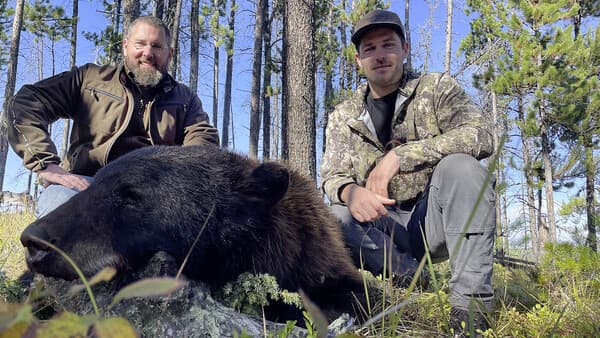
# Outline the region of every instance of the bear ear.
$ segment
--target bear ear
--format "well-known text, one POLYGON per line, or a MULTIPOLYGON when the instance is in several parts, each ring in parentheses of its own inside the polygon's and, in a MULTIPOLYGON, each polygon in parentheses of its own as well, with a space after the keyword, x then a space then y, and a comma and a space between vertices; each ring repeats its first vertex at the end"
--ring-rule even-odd
POLYGON ((284 166, 275 162, 267 162, 260 165, 256 168, 240 183, 239 190, 253 200, 266 204, 268 206, 272 206, 281 200, 287 191, 289 183, 289 170, 284 166))

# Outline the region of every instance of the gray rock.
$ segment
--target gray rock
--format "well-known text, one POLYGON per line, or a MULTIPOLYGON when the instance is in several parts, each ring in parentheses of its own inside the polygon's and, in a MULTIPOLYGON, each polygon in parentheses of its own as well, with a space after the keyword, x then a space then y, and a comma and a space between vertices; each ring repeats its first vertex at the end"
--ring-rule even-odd
MULTIPOLYGON (((188 280, 186 285, 169 296, 125 299, 113 307, 109 307, 116 292, 129 283, 138 279, 176 274, 176 266, 171 257, 164 253, 157 253, 142 271, 132 272, 106 283, 101 283, 92 287, 98 307, 104 317, 119 316, 126 318, 138 331, 144 337, 231 337, 242 332, 252 337, 264 337, 265 326, 267 332, 274 333, 283 329, 286 325, 267 321, 240 313, 219 303, 211 297, 209 289, 204 283, 188 280)), ((93 314, 94 310, 87 293, 83 291, 73 296, 68 295, 70 287, 80 282, 72 282, 39 276, 35 280, 41 280, 47 289, 53 294, 52 300, 46 300, 57 312, 65 310, 79 314, 93 314)), ((296 326, 287 337, 306 337, 307 331, 296 326)))

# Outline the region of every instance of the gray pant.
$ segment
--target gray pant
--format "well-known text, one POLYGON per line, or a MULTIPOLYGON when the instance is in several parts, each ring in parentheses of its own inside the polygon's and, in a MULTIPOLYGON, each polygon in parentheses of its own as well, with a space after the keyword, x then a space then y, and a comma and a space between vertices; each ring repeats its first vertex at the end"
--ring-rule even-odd
MULTIPOLYGON (((43 190, 38 198, 36 207, 35 214, 37 218, 41 218, 55 209, 67 201, 80 191, 76 189, 71 189, 61 185, 56 184, 52 184, 43 190)), ((87 176, 81 176, 85 179, 90 183, 93 181, 93 177, 87 176)))
POLYGON ((451 274, 449 285, 451 307, 469 309, 469 304, 473 299, 483 303, 487 310, 491 310, 493 295, 491 283, 495 229, 495 196, 493 180, 485 186, 486 171, 475 158, 465 154, 452 154, 441 160, 435 168, 430 182, 425 191, 413 205, 390 207, 389 216, 381 218, 373 222, 360 223, 354 220, 345 206, 333 205, 332 210, 342 224, 344 238, 351 251, 356 265, 379 275, 386 266, 386 273, 402 273, 406 268, 406 254, 410 253, 415 259, 420 260, 424 254, 423 233, 433 262, 437 262, 449 259, 451 274), (479 194, 483 191, 482 198, 478 201, 479 194))

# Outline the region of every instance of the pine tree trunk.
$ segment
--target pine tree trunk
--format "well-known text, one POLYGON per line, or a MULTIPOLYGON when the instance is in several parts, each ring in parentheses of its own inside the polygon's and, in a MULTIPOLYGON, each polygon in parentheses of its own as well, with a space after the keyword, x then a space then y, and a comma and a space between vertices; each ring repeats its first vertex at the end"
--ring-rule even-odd
MULTIPOLYGON (((525 181, 526 196, 528 212, 527 212, 530 229, 533 255, 536 260, 539 257, 541 244, 539 230, 540 225, 537 220, 536 214, 540 214, 541 210, 536 211, 535 205, 535 197, 533 189, 533 171, 531 157, 531 152, 528 141, 528 137, 524 133, 522 129, 519 130, 521 131, 520 138, 522 143, 523 161, 525 181)), ((518 99, 518 116, 520 121, 525 121, 525 114, 523 102, 523 94, 519 94, 518 99)))
MULTIPOLYGON (((322 128, 322 152, 325 152, 326 138, 326 129, 330 112, 333 110, 333 98, 334 94, 333 83, 333 66, 329 67, 328 63, 325 68, 325 88, 323 100, 324 104, 324 108, 322 128)), ((333 6, 330 6, 329 9, 327 23, 327 45, 329 46, 333 45, 333 41, 336 37, 335 36, 335 30, 333 26, 334 17, 333 16, 333 6)), ((325 64, 329 62, 329 60, 325 60, 325 64)))
POLYGON ((253 55, 252 74, 250 112, 250 124, 249 147, 249 157, 258 158, 258 148, 260 132, 260 90, 261 78, 262 56, 262 39, 263 41, 262 31, 264 22, 263 9, 263 2, 268 0, 258 0, 256 3, 256 13, 253 37, 254 41, 253 55))
POLYGON ((220 40, 219 25, 220 25, 219 20, 220 17, 219 0, 213 0, 213 9, 217 14, 217 22, 215 23, 211 22, 211 25, 217 25, 214 27, 212 27, 213 33, 213 75, 212 116, 213 125, 218 126, 218 120, 219 84, 220 53, 220 45, 219 38, 220 40))
MULTIPOLYGON (((280 101, 280 97, 279 90, 275 90, 273 94, 273 110, 272 108, 273 116, 273 132, 271 152, 271 158, 283 158, 282 153, 278 152, 280 150, 282 125, 281 120, 281 116, 279 106, 280 101)), ((281 87, 280 84, 280 77, 275 77, 275 88, 281 87)))
POLYGON ((283 110, 288 112, 288 146, 289 164, 308 177, 316 178, 315 109, 315 58, 314 54, 315 46, 315 21, 314 16, 315 4, 314 0, 291 0, 286 3, 286 22, 287 58, 285 76, 287 80, 287 106, 283 106, 283 110))
MULTIPOLYGON (((411 38, 409 21, 410 15, 410 0, 405 0, 405 5, 404 26, 404 30, 406 42, 410 45, 411 45, 411 38)), ((412 52, 410 49, 406 60, 407 70, 412 70, 412 57, 411 59, 412 52)))
POLYGON ((123 0, 123 24, 124 30, 127 30, 132 22, 140 15, 140 5, 139 0, 123 0))
POLYGON ((451 57, 452 43, 452 32, 453 10, 453 0, 447 0, 447 17, 446 36, 445 57, 444 68, 446 73, 450 74, 451 57))
MULTIPOLYGON (((339 82, 338 87, 341 89, 347 89, 345 78, 344 74, 346 74, 347 61, 346 57, 342 54, 340 56, 339 69, 338 73, 339 77, 338 76, 339 82)), ((347 48, 346 24, 344 20, 340 20, 339 27, 340 38, 341 46, 342 51, 347 48)), ((345 12, 346 9, 346 0, 342 0, 340 6, 345 12)))
MULTIPOLYGON (((224 98, 223 113, 222 136, 222 142, 221 146, 224 148, 228 147, 229 139, 229 130, 231 110, 232 88, 233 61, 234 47, 234 34, 226 36, 226 51, 227 55, 226 70, 225 89, 224 98)), ((236 2, 235 0, 231 0, 231 6, 229 20, 228 24, 230 32, 235 32, 235 14, 236 2)))
MULTIPOLYGON (((503 132, 496 127, 494 129, 494 144, 497 148, 494 150, 499 153, 497 157, 499 162, 496 165, 496 172, 495 174, 496 182, 501 182, 502 176, 503 168, 501 160, 503 157, 503 149, 499 148, 499 135, 503 132)), ((496 198, 495 208, 496 216, 496 236, 501 239, 504 236, 502 224, 502 206, 500 198, 496 198)), ((495 92, 491 91, 490 95, 491 97, 492 119, 494 126, 498 125, 497 97, 495 92)), ((504 246, 505 243, 502 241, 498 241, 499 250, 504 253, 506 250, 504 246)), ((498 191, 496 188, 496 193, 498 196, 498 191)))
POLYGON ((173 50, 173 55, 169 69, 169 73, 175 78, 178 79, 179 59, 179 29, 181 16, 182 0, 176 0, 168 2, 175 7, 169 7, 169 27, 171 34, 171 47, 173 50))
MULTIPOLYGON (((120 31, 121 31, 120 27, 121 19, 121 4, 122 4, 121 0, 116 0, 113 10, 112 17, 112 25, 114 29, 115 34, 120 31)), ((107 60, 108 58, 110 64, 115 65, 119 62, 120 57, 122 54, 121 48, 121 44, 117 45, 116 44, 109 47, 107 55, 107 60)), ((124 32, 125 35, 128 32, 124 32)))
MULTIPOLYGON (((9 58, 7 69, 7 78, 5 88, 3 108, 0 117, 3 122, 4 120, 4 114, 7 114, 7 110, 10 99, 14 94, 16 84, 16 80, 19 50, 21 29, 23 24, 23 20, 24 0, 17 0, 15 6, 15 11, 12 29, 12 33, 9 58)), ((8 149, 6 124, 0 122, 0 192, 4 190, 3 187, 8 149)))
POLYGON ((271 46, 272 32, 272 28, 271 26, 273 15, 269 16, 269 5, 268 1, 263 1, 262 12, 264 20, 263 39, 265 64, 263 68, 263 82, 262 99, 263 103, 262 107, 263 127, 263 159, 266 160, 271 158, 271 106, 270 102, 273 90, 271 85, 272 65, 272 51, 271 46))
MULTIPOLYGON (((78 11, 78 4, 79 0, 72 0, 72 24, 71 28, 70 51, 70 67, 72 68, 76 66, 76 58, 77 36, 77 30, 79 18, 78 11)), ((71 123, 70 119, 63 119, 63 130, 61 150, 61 158, 65 158, 68 150, 69 145, 70 131, 71 127, 71 123)))
POLYGON ((550 156, 551 151, 547 131, 545 131, 545 125, 542 121, 543 129, 541 136, 542 142, 542 152, 541 152, 544 169, 544 173, 546 206, 547 212, 547 229, 549 237, 548 239, 553 242, 557 241, 557 234, 554 213, 554 199, 552 182, 553 184, 553 171, 550 156))
POLYGON ((593 143, 589 142, 585 142, 585 165, 586 187, 586 204, 587 226, 588 233, 586 243, 593 251, 597 252, 597 224, 600 217, 597 213, 596 201, 594 197, 595 187, 595 169, 593 154, 593 143))
POLYGON ((162 20, 164 19, 164 0, 154 0, 153 15, 154 16, 162 20))
MULTIPOLYGON (((546 243, 548 241, 557 241, 556 226, 554 212, 553 183, 553 170, 550 157, 551 149, 548 132, 545 111, 546 108, 543 105, 543 98, 538 97, 539 102, 538 115, 540 126, 541 154, 544 171, 545 194, 547 215, 547 222, 540 229, 548 232, 546 240, 546 234, 540 234, 540 238, 544 240, 542 243, 546 243)), ((542 57, 541 52, 538 52, 536 63, 539 69, 541 70, 542 64, 542 57)), ((540 93, 542 92, 541 84, 538 80, 537 85, 537 92, 540 93)))
POLYGON ((199 16, 199 0, 192 0, 191 6, 190 19, 190 32, 191 36, 190 47, 190 72, 189 85, 190 89, 193 93, 197 93, 198 84, 199 62, 199 41, 200 37, 199 16))

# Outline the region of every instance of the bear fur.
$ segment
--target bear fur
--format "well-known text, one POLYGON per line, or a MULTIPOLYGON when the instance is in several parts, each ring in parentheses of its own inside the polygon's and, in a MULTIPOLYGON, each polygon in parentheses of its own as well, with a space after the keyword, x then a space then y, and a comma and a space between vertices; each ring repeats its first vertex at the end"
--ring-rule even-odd
POLYGON ((47 276, 71 280, 77 278, 76 273, 60 255, 42 243, 39 238, 52 243, 67 253, 88 277, 106 266, 114 266, 119 272, 142 267, 156 252, 165 251, 181 265, 198 235, 183 272, 190 279, 202 281, 214 288, 234 279, 242 272, 268 273, 274 276, 282 288, 292 291, 302 289, 324 312, 330 321, 342 313, 357 314, 356 299, 363 307, 366 302, 362 277, 354 265, 342 241, 339 226, 315 188, 315 183, 276 161, 261 163, 238 154, 212 146, 194 146, 178 147, 156 146, 134 151, 110 163, 98 172, 93 183, 57 209, 29 225, 21 234, 21 242, 28 249, 27 264, 32 271, 47 276))

